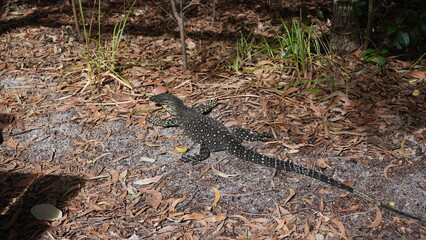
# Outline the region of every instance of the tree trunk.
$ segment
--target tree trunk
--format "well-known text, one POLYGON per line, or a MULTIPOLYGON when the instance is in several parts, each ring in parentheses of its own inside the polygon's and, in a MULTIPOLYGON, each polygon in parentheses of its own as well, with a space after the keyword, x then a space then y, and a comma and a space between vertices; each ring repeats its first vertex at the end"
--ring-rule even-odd
POLYGON ((351 1, 347 2, 340 2, 337 0, 333 0, 333 16, 332 20, 331 27, 330 47, 332 51, 336 53, 349 52, 356 50, 360 47, 360 34, 357 19, 353 10, 353 4, 351 1))

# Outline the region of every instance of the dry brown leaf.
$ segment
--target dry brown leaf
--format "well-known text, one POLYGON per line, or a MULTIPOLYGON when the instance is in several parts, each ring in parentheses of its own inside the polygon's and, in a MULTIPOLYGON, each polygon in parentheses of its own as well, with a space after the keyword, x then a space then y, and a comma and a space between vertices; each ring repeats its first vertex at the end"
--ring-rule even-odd
POLYGON ((326 169, 327 167, 331 167, 325 163, 325 159, 317 159, 317 166, 318 166, 323 169, 326 169))
POLYGON ((18 143, 14 140, 12 139, 14 138, 9 138, 8 140, 3 143, 4 144, 11 148, 16 148, 17 144, 18 143))
POLYGON ((398 153, 402 155, 404 155, 404 147, 407 140, 407 138, 403 138, 400 144, 400 148, 398 149, 398 153))
POLYGON ((301 143, 303 144, 289 144, 282 142, 280 142, 281 144, 287 148, 292 149, 290 150, 298 151, 296 150, 306 146, 308 144, 301 143))
POLYGON ((42 168, 40 164, 35 164, 35 165, 32 171, 31 170, 31 174, 36 175, 40 174, 41 172, 42 174, 42 168))
POLYGON ((359 207, 361 205, 358 204, 356 205, 352 205, 351 207, 344 209, 343 209, 340 211, 347 212, 351 212, 356 211, 359 207))
POLYGON ((187 48, 187 49, 191 50, 196 48, 196 43, 190 39, 186 39, 185 41, 187 48))
POLYGON ((426 141, 425 135, 424 137, 421 133, 416 133, 418 132, 414 133, 413 132, 413 136, 414 136, 423 140, 424 141, 426 141))
POLYGON ((109 163, 114 163, 126 158, 133 156, 133 154, 127 154, 120 156, 108 162, 109 163))
POLYGON ((102 139, 101 142, 106 142, 108 140, 112 133, 111 129, 108 127, 106 127, 107 133, 102 139))
POLYGON ((53 227, 56 227, 62 224, 66 217, 62 217, 61 219, 51 222, 51 224, 49 224, 53 227))
POLYGON ((142 157, 144 156, 140 157, 140 161, 146 162, 153 163, 157 160, 152 158, 146 157, 142 157))
POLYGON ((214 175, 216 175, 223 178, 227 178, 234 177, 238 176, 238 174, 226 174, 216 169, 212 166, 211 168, 214 175))
POLYGON ((86 144, 86 142, 82 142, 75 140, 73 140, 73 143, 76 145, 81 146, 86 144))
POLYGON ((309 235, 311 231, 310 230, 310 225, 306 222, 303 227, 303 238, 305 238, 309 235))
POLYGON ((275 220, 277 223, 277 227, 276 225, 275 230, 279 230, 283 228, 284 228, 286 222, 284 218, 277 218, 273 216, 272 216, 275 220))
POLYGON ((359 57, 365 52, 359 49, 357 50, 355 50, 355 51, 350 54, 352 54, 357 57, 359 57))
MULTIPOLYGON (((274 63, 272 61, 268 60, 261 60, 263 61, 259 61, 256 65, 256 67, 263 67, 270 66, 274 66, 274 63)), ((258 71, 257 69, 256 71, 258 71)))
POLYGON ((338 225, 339 231, 339 235, 345 239, 348 239, 346 235, 344 224, 342 222, 335 219, 332 219, 331 222, 333 222, 337 227, 338 225))
POLYGON ((322 212, 323 212, 325 205, 324 199, 322 197, 320 198, 320 202, 319 211, 322 212))
POLYGON ((284 97, 290 94, 298 91, 300 89, 298 88, 292 87, 287 89, 282 93, 282 97, 284 97))
POLYGON ((347 107, 352 106, 356 106, 357 104, 356 102, 349 99, 349 97, 345 96, 336 96, 338 97, 334 98, 334 102, 339 103, 343 104, 342 105, 347 107))
POLYGON ((158 182, 163 176, 164 175, 159 175, 154 177, 148 178, 147 178, 135 181, 133 184, 138 185, 145 185, 158 182))
POLYGON ((348 117, 348 118, 351 122, 356 124, 361 125, 365 124, 375 119, 371 118, 370 118, 366 116, 362 116, 362 118, 348 117))
POLYGON ((166 226, 161 228, 157 231, 155 231, 159 234, 166 233, 171 233, 175 231, 177 231, 175 230, 179 228, 179 226, 177 225, 168 225, 166 226))
POLYGON ((176 207, 178 203, 183 202, 186 198, 185 196, 181 198, 171 199, 168 200, 173 200, 172 204, 170 205, 169 210, 170 212, 174 212, 176 207))
POLYGON ((266 218, 256 218, 252 220, 256 222, 258 223, 261 223, 266 224, 270 222, 270 219, 266 218))
POLYGON ((108 95, 108 99, 109 99, 115 103, 132 102, 136 101, 135 100, 134 97, 131 96, 126 94, 117 94, 113 93, 115 94, 110 94, 108 95))
POLYGON ((189 213, 191 214, 187 214, 182 217, 182 220, 196 220, 196 221, 205 219, 207 217, 203 214, 199 213, 189 213))
POLYGON ((31 174, 26 177, 24 177, 20 180, 15 183, 14 186, 18 187, 29 186, 37 179, 37 175, 33 175, 31 174))
POLYGON ((202 169, 201 170, 199 174, 198 175, 199 179, 200 178, 213 166, 210 165, 208 165, 202 169))
POLYGON ((209 222, 216 222, 221 221, 227 218, 227 215, 216 215, 218 216, 207 217, 203 219, 204 221, 209 222))
POLYGON ((232 215, 228 217, 235 217, 240 219, 246 224, 252 227, 253 225, 247 218, 241 215, 232 215))
POLYGON ((374 228, 379 226, 383 219, 382 216, 381 210, 376 206, 375 207, 376 211, 376 215, 375 220, 367 227, 370 228, 374 228))
POLYGON ((384 168, 384 175, 386 179, 390 179, 388 177, 388 172, 391 167, 399 166, 395 164, 390 164, 388 165, 384 168))
POLYGON ((109 171, 111 175, 111 179, 110 182, 114 184, 118 182, 119 176, 118 170, 117 172, 115 169, 110 169, 109 171))
POLYGON ((353 187, 355 183, 355 180, 346 180, 344 181, 343 182, 343 183, 351 187, 353 187))
POLYGON ((405 61, 401 61, 401 60, 394 59, 395 62, 400 63, 403 67, 404 68, 411 68, 413 65, 413 63, 405 61))
POLYGON ((151 81, 149 83, 149 81, 143 84, 143 86, 157 85, 161 84, 162 80, 160 78, 159 80, 151 81))
POLYGON ((217 188, 213 187, 212 189, 214 192, 215 193, 215 197, 213 203, 212 202, 211 206, 207 207, 208 208, 206 209, 210 211, 219 201, 221 197, 220 191, 217 188))
POLYGON ((408 77, 418 78, 416 79, 422 80, 426 79, 426 71, 421 70, 417 70, 417 69, 407 74, 408 77))
POLYGON ((331 189, 322 189, 318 191, 320 192, 318 193, 322 194, 326 194, 332 191, 331 189))
POLYGON ((291 200, 295 195, 295 191, 293 189, 289 188, 288 187, 289 194, 285 200, 284 199, 284 204, 285 204, 291 200))
POLYGON ((104 116, 104 115, 101 111, 100 113, 101 108, 96 106, 94 107, 92 107, 92 113, 91 120, 97 120, 104 116))
POLYGON ((146 196, 146 202, 150 203, 150 204, 155 210, 161 204, 162 200, 162 195, 159 191, 155 190, 142 189, 141 192, 147 193, 150 194, 146 196))
POLYGON ((345 193, 342 193, 339 197, 343 198, 348 196, 349 195, 351 194, 348 192, 345 193))
POLYGON ((314 201, 314 199, 302 198, 302 202, 303 201, 310 205, 313 205, 314 201))
POLYGON ((326 97, 328 98, 326 99, 330 98, 334 98, 333 101, 339 105, 348 106, 346 107, 352 106, 356 106, 358 105, 356 101, 350 100, 348 96, 345 94, 341 92, 338 91, 333 93, 326 97))
POLYGON ((127 168, 123 170, 119 175, 118 181, 119 180, 120 181, 124 181, 126 177, 128 172, 127 168))
POLYGON ((169 90, 165 87, 163 86, 159 86, 157 87, 152 90, 152 94, 155 95, 156 95, 167 92, 169 90))

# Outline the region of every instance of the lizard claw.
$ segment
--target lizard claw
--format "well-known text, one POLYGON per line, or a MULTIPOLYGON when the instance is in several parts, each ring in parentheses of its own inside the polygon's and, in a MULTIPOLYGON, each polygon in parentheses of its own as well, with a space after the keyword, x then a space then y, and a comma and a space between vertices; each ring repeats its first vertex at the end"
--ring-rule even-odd
POLYGON ((189 155, 190 156, 183 156, 178 160, 185 163, 192 163, 190 164, 194 165, 201 161, 201 160, 198 159, 197 156, 193 156, 189 155))

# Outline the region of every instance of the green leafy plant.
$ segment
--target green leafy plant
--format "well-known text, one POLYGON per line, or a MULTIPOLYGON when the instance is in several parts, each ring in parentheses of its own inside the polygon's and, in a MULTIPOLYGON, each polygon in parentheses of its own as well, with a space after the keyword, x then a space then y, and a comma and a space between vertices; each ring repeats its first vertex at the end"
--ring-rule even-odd
POLYGON ((401 51, 408 52, 413 52, 418 51, 421 46, 421 35, 426 33, 426 6, 420 9, 416 8, 416 4, 412 4, 411 7, 397 7, 394 13, 393 20, 389 20, 383 23, 378 25, 378 29, 385 32, 389 37, 389 41, 387 44, 387 48, 394 48, 401 51))
MULTIPOLYGON (((99 75, 106 74, 118 81, 121 84, 131 89, 133 89, 131 85, 118 71, 124 66, 117 65, 117 56, 120 50, 121 44, 123 39, 123 35, 131 10, 136 2, 135 0, 127 11, 122 20, 115 24, 110 41, 103 41, 101 38, 101 1, 98 1, 97 24, 98 22, 97 31, 97 39, 91 38, 90 35, 91 29, 93 24, 89 25, 89 29, 87 29, 83 6, 81 0, 78 1, 79 10, 83 27, 83 34, 86 50, 80 54, 87 59, 82 65, 85 65, 88 73, 88 80, 82 90, 83 91, 89 86, 94 83, 95 79, 100 79, 99 75)), ((94 21, 91 18, 91 23, 94 21)))
POLYGON ((383 68, 384 67, 386 66, 386 60, 384 56, 384 55, 388 54, 388 50, 387 49, 375 50, 377 49, 368 48, 370 49, 366 49, 362 55, 361 55, 364 60, 377 63, 379 67, 383 68))

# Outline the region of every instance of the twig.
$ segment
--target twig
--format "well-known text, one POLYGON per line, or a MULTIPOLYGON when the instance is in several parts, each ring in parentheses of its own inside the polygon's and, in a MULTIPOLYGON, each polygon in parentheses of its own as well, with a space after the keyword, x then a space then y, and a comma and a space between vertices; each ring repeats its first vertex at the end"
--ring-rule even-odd
POLYGON ((73 13, 75 28, 76 31, 79 39, 81 42, 83 39, 83 35, 81 33, 78 21, 78 17, 76 7, 75 0, 69 0, 70 4, 71 4, 73 13))
POLYGON ((368 0, 368 16, 366 30, 366 34, 362 49, 367 49, 368 45, 371 40, 372 31, 374 15, 373 9, 374 5, 372 4, 374 4, 373 0, 368 0))
MULTIPOLYGON (((180 15, 178 12, 176 6, 176 1, 174 0, 170 0, 172 7, 173 14, 178 24, 180 35, 182 51, 182 55, 184 68, 185 71, 188 70, 187 65, 187 60, 186 47, 184 29, 184 24, 183 17, 182 6, 181 7, 180 15)), ((182 1, 181 4, 182 5, 182 1)))

